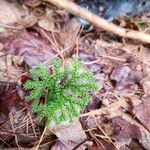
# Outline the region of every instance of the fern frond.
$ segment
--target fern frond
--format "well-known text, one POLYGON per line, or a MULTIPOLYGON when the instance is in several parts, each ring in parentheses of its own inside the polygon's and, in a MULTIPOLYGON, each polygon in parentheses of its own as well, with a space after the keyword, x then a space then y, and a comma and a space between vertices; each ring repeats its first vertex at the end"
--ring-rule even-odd
POLYGON ((72 66, 66 66, 62 71, 61 66, 61 61, 59 60, 54 60, 53 65, 53 74, 49 74, 48 70, 45 66, 39 65, 35 68, 30 70, 32 80, 28 81, 24 84, 24 88, 30 90, 30 94, 25 98, 30 101, 32 100, 32 108, 34 112, 37 112, 37 120, 41 120, 45 117, 47 117, 47 124, 53 123, 57 124, 61 124, 62 122, 66 121, 70 122, 74 120, 74 118, 79 117, 81 112, 86 106, 90 100, 90 96, 88 92, 90 90, 95 91, 97 88, 93 74, 91 71, 83 71, 82 69, 83 65, 84 65, 82 61, 78 61, 75 57, 72 60, 72 66), (45 97, 45 104, 41 106, 39 103, 41 97, 45 97))

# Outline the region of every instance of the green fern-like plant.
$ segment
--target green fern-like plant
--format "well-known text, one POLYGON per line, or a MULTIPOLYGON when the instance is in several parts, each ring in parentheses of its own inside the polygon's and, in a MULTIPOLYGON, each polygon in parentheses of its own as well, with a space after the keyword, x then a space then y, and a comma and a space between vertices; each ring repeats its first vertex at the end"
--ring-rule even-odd
POLYGON ((75 118, 79 117, 81 112, 86 106, 90 99, 90 95, 88 91, 90 90, 94 91, 98 88, 97 87, 95 83, 95 80, 91 71, 83 71, 82 66, 83 68, 83 62, 79 61, 75 58, 73 58, 72 61, 72 66, 65 66, 64 69, 61 69, 61 61, 59 60, 54 60, 53 63, 53 74, 49 74, 49 72, 47 68, 42 65, 39 65, 35 68, 30 70, 30 75, 31 73, 32 80, 28 80, 24 85, 24 88, 30 90, 30 93, 26 98, 27 101, 32 101, 32 110, 37 113, 37 119, 41 121, 44 117, 47 117, 47 122, 48 126, 52 122, 58 125, 65 121, 73 122, 74 118, 75 118), (44 104, 40 104, 40 100, 41 98, 45 98, 44 104))

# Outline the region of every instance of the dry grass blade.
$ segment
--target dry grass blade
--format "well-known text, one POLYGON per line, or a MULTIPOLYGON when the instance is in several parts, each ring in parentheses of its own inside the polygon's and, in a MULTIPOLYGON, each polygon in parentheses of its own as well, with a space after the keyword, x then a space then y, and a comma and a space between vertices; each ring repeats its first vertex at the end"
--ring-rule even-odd
POLYGON ((43 132, 37 145, 35 148, 35 150, 38 150, 39 148, 40 143, 41 143, 46 132, 47 128, 45 127, 43 132))

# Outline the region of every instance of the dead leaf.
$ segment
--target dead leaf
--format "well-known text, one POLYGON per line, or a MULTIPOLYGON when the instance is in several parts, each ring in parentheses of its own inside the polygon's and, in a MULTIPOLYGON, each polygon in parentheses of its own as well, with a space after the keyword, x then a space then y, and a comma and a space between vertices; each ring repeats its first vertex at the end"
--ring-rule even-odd
POLYGON ((100 97, 96 95, 94 95, 93 93, 92 98, 88 104, 87 108, 88 108, 89 111, 93 110, 98 109, 102 106, 102 101, 100 97))
POLYGON ((60 32, 58 36, 57 37, 58 42, 62 50, 66 49, 65 50, 64 54, 63 52, 64 56, 64 57, 68 57, 72 55, 70 54, 73 54, 75 45, 76 45, 78 39, 78 35, 80 30, 81 25, 76 22, 77 21, 71 20, 67 22, 66 22, 60 32))
POLYGON ((115 147, 110 143, 105 140, 99 138, 98 141, 99 139, 99 145, 95 144, 95 143, 91 146, 88 147, 88 150, 115 150, 115 147))
POLYGON ((128 146, 129 150, 143 150, 143 148, 137 139, 133 139, 128 146))
POLYGON ((10 54, 7 55, 2 52, 1 51, 0 56, 0 81, 13 82, 14 82, 18 81, 19 77, 23 74, 21 73, 24 73, 24 69, 22 68, 21 67, 22 62, 23 64, 23 59, 19 56, 14 56, 10 54))
POLYGON ((13 37, 7 40, 6 41, 4 44, 5 45, 4 47, 5 53, 14 54, 12 55, 22 56, 27 64, 31 67, 33 67, 39 63, 45 63, 45 65, 49 66, 51 63, 51 61, 48 61, 49 59, 54 57, 55 55, 55 53, 53 49, 52 48, 51 44, 49 43, 44 39, 40 37, 31 35, 27 33, 26 34, 18 36, 13 37), (47 61, 49 62, 46 62, 47 61))
POLYGON ((22 18, 21 17, 25 15, 25 11, 22 9, 21 8, 18 4, 17 6, 17 3, 12 3, 8 1, 0 0, 0 5, 1 3, 0 8, 0 23, 6 25, 13 25, 15 23, 20 22, 18 21, 22 18))
POLYGON ((9 84, 6 82, 0 82, 0 107, 1 105, 0 110, 0 121, 1 125, 6 122, 6 119, 8 119, 9 114, 13 106, 15 100, 19 99, 19 97, 16 91, 14 91, 16 88, 16 84, 14 83, 9 83, 9 84))
POLYGON ((84 61, 88 61, 86 62, 90 61, 93 61, 94 59, 94 57, 92 53, 85 53, 84 50, 79 53, 79 58, 84 61))
POLYGON ((56 32, 58 32, 55 26, 55 20, 53 16, 53 12, 54 14, 53 10, 52 10, 48 8, 46 10, 46 14, 41 17, 38 22, 38 25, 47 31, 56 32))
POLYGON ((132 124, 129 122, 123 119, 123 118, 119 116, 117 117, 112 118, 112 122, 120 127, 120 131, 119 129, 118 134, 115 135, 115 138, 117 142, 125 142, 134 138, 139 139, 141 138, 141 133, 139 129, 139 127, 135 126, 137 125, 132 124))
POLYGON ((116 87, 116 91, 117 91, 119 95, 120 92, 120 96, 121 95, 124 96, 122 95, 126 96, 129 95, 127 96, 131 96, 135 95, 138 90, 138 85, 134 83, 130 82, 126 81, 128 82, 125 82, 121 84, 120 84, 116 87))
POLYGON ((121 66, 116 68, 112 71, 112 72, 110 76, 111 81, 112 80, 115 80, 117 82, 124 82, 127 78, 129 75, 129 74, 131 71, 130 67, 126 66, 121 66))
POLYGON ((41 4, 41 1, 39 0, 25 0, 24 4, 25 4, 31 7, 35 7, 41 4))
POLYGON ((102 66, 99 64, 94 63, 90 65, 88 65, 88 68, 94 73, 101 73, 103 70, 102 66))
MULTIPOLYGON (((51 149, 52 150, 71 150, 77 146, 77 143, 73 142, 63 142, 59 141, 55 143, 51 149)), ((80 147, 75 150, 85 150, 85 146, 81 145, 80 147)))
POLYGON ((36 16, 28 9, 24 9, 16 2, 12 2, 8 1, 0 0, 0 37, 7 37, 11 35, 15 34, 24 29, 27 27, 33 26, 37 21, 38 20, 37 16, 36 16))
POLYGON ((130 73, 128 80, 131 82, 135 83, 136 84, 140 84, 140 83, 143 78, 143 73, 144 72, 133 69, 130 73))
POLYGON ((66 141, 64 142, 72 141, 76 143, 84 142, 83 141, 87 138, 84 130, 83 129, 81 124, 79 120, 76 120, 71 124, 67 122, 63 122, 60 126, 56 126, 54 123, 49 126, 48 129, 57 136, 60 141, 66 141))
POLYGON ((143 86, 143 90, 144 90, 145 95, 149 95, 150 92, 150 81, 149 80, 146 80, 145 79, 143 80, 142 85, 143 86), (145 81, 144 80, 145 80, 145 81))
POLYGON ((150 110, 149 112, 150 104, 150 96, 148 96, 144 98, 141 104, 138 105, 134 107, 133 112, 136 118, 150 131, 150 110))
POLYGON ((119 116, 117 116, 113 118, 112 117, 112 122, 113 124, 118 126, 121 129, 118 129, 118 130, 114 132, 113 138, 115 139, 115 145, 116 145, 118 149, 124 148, 131 143, 131 141, 135 139, 139 141, 140 145, 145 148, 145 147, 149 147, 150 146, 149 143, 147 143, 149 140, 149 133, 142 128, 138 123, 135 123, 137 122, 131 119, 133 118, 129 117, 126 117, 129 115, 123 115, 123 117, 119 116), (130 123, 129 121, 130 119, 130 123))

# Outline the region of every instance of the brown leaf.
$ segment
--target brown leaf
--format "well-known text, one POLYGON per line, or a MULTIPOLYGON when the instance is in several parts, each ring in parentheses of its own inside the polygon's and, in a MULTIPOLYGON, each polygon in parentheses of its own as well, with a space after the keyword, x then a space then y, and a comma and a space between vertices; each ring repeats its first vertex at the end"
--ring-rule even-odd
POLYGON ((80 28, 80 23, 79 25, 76 21, 72 20, 69 20, 71 21, 66 22, 60 32, 58 38, 58 42, 60 46, 64 49, 66 49, 66 51, 64 53, 64 57, 69 57, 74 52, 73 49, 75 46, 78 36, 80 28))
POLYGON ((147 81, 146 77, 142 82, 142 84, 145 95, 149 95, 150 91, 150 80, 148 79, 147 81))
POLYGON ((90 65, 88 65, 88 68, 94 73, 100 73, 104 70, 101 69, 103 69, 101 65, 99 64, 94 63, 90 65))
MULTIPOLYGON (((77 143, 73 142, 63 142, 59 141, 55 143, 51 149, 52 150, 71 150, 76 147, 77 143)), ((81 145, 80 147, 75 150, 85 150, 85 147, 81 145)))
POLYGON ((110 143, 105 140, 101 139, 97 139, 99 140, 99 145, 98 145, 94 143, 93 145, 88 147, 88 150, 115 150, 115 147, 110 143))
POLYGON ((131 95, 130 96, 135 94, 138 89, 138 85, 131 82, 132 83, 124 82, 124 84, 121 84, 116 87, 117 92, 121 94, 122 95, 129 95, 127 96, 131 95))
POLYGON ((55 21, 53 17, 54 12, 52 10, 48 9, 46 10, 46 14, 41 17, 38 22, 38 25, 47 31, 56 32, 58 32, 55 26, 55 21))
POLYGON ((41 1, 37 0, 25 0, 24 3, 29 6, 31 7, 35 7, 39 5, 40 5, 41 1))
POLYGON ((150 131, 150 110, 149 112, 150 104, 150 96, 146 96, 148 97, 145 97, 142 103, 137 106, 134 107, 133 112, 137 119, 150 131))
POLYGON ((115 80, 117 82, 122 82, 126 80, 128 76, 131 71, 130 67, 126 66, 120 66, 122 67, 115 68, 112 72, 111 77, 110 75, 110 79, 115 80))
POLYGON ((57 136, 59 140, 67 142, 70 141, 74 141, 72 142, 79 143, 85 141, 87 137, 86 136, 85 131, 83 129, 81 124, 79 120, 75 120, 72 124, 68 123, 67 121, 62 123, 61 126, 57 126, 54 124, 52 124, 47 128, 57 136))
POLYGON ((38 20, 37 16, 28 9, 24 9, 20 6, 22 5, 18 5, 17 2, 12 3, 9 1, 0 0, 0 18, 1 32, 0 37, 7 37, 11 35, 13 35, 19 32, 19 33, 23 31, 20 31, 27 27, 33 26, 38 20))
POLYGON ((92 95, 92 98, 89 103, 87 107, 89 111, 93 110, 98 109, 102 106, 102 101, 100 97, 96 95, 92 95))
POLYGON ((0 0, 0 5, 1 3, 0 8, 0 17, 1 23, 7 25, 11 25, 16 22, 16 23, 20 20, 22 15, 26 15, 25 14, 24 10, 15 3, 10 3, 12 2, 0 0))
MULTIPOLYGON (((89 53, 81 52, 79 54, 79 58, 84 61, 93 61, 94 59, 94 58, 93 54, 89 53)), ((83 49, 83 51, 84 51, 84 50, 83 49)))
POLYGON ((38 64, 39 63, 45 63, 48 67, 51 63, 52 62, 47 60, 49 60, 49 59, 55 56, 55 54, 52 48, 51 44, 48 43, 45 39, 35 36, 31 35, 26 33, 26 34, 19 36, 14 37, 7 40, 4 45, 5 45, 4 48, 5 52, 8 53, 15 55, 22 56, 27 64, 31 67, 32 67, 38 64))
POLYGON ((117 132, 115 136, 114 136, 117 142, 122 142, 127 143, 125 142, 134 138, 136 139, 140 139, 141 137, 141 133, 139 127, 135 126, 137 125, 132 124, 126 120, 119 116, 112 118, 112 122, 121 128, 119 129, 121 130, 117 131, 117 132))
POLYGON ((8 119, 9 114, 13 106, 14 102, 14 101, 19 99, 19 97, 16 91, 15 92, 16 86, 16 84, 14 83, 9 83, 9 84, 6 82, 0 82, 0 107, 1 105, 0 110, 0 125, 4 123, 6 120, 7 119, 8 119))
POLYGON ((143 72, 142 71, 132 70, 130 73, 128 80, 136 84, 139 84, 143 78, 143 72))
POLYGON ((143 148, 137 139, 133 139, 128 146, 129 150, 143 150, 143 148))
POLYGON ((23 59, 22 58, 18 56, 14 56, 9 54, 7 55, 1 52, 0 55, 0 67, 1 65, 0 70, 0 81, 15 82, 17 81, 22 74, 23 72, 24 74, 24 69, 20 67, 23 61, 23 59))

